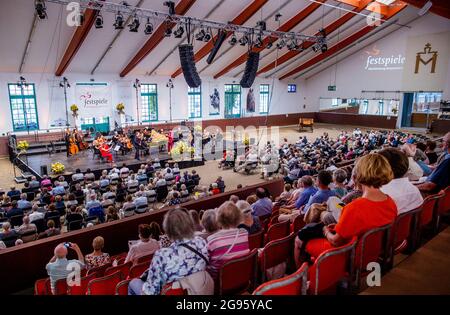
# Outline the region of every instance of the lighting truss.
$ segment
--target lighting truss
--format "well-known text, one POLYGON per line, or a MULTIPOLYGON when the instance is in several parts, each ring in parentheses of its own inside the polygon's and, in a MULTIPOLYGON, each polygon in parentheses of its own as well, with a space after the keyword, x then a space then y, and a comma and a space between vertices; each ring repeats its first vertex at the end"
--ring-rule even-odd
MULTIPOLYGON (((309 41, 316 42, 319 38, 316 36, 307 35, 296 32, 282 32, 274 30, 268 30, 263 27, 259 27, 255 28, 239 25, 229 23, 225 23, 174 14, 147 9, 105 1, 95 0, 76 0, 75 2, 79 3, 81 8, 97 10, 114 13, 120 12, 125 15, 137 16, 137 17, 145 19, 149 18, 156 20, 176 23, 180 25, 183 24, 189 24, 194 27, 203 28, 207 28, 243 34, 253 34, 257 33, 261 36, 268 36, 278 38, 292 38, 301 41, 309 41)), ((74 0, 45 0, 48 2, 64 5, 74 2, 74 0)))

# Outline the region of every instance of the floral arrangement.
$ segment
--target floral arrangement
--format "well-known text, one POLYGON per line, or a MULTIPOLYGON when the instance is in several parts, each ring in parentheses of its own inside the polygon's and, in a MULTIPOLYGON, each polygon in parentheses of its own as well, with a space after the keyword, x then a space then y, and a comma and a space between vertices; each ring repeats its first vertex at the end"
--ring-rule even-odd
POLYGON ((181 155, 186 154, 188 154, 190 158, 191 156, 195 151, 194 147, 192 147, 185 142, 183 141, 178 141, 171 150, 170 153, 173 159, 180 159, 181 155))
POLYGON ((72 110, 72 115, 75 117, 79 116, 78 115, 78 111, 79 109, 77 105, 76 104, 72 104, 70 107, 71 112, 72 110))
POLYGON ((250 144, 250 140, 248 136, 246 135, 243 141, 243 143, 246 147, 247 146, 250 144))
POLYGON ((29 148, 29 144, 26 140, 22 140, 17 143, 17 149, 19 149, 21 151, 25 151, 29 148))
POLYGON ((120 103, 116 105, 116 110, 117 110, 119 114, 123 114, 124 112, 125 105, 122 103, 120 103))
POLYGON ((156 143, 166 141, 168 141, 168 138, 164 135, 152 129, 151 134, 152 143, 156 143))
POLYGON ((62 163, 58 162, 51 164, 51 171, 55 174, 60 174, 64 172, 65 168, 65 167, 62 163))
POLYGON ((200 125, 195 125, 194 127, 194 131, 198 132, 202 132, 202 126, 200 125))

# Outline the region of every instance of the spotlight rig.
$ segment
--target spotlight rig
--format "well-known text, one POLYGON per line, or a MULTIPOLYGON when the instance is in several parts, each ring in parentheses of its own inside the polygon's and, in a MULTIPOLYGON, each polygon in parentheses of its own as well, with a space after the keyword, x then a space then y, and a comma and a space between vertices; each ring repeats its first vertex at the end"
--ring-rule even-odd
POLYGON ((42 0, 36 0, 35 3, 35 7, 36 13, 40 19, 46 19, 47 17, 46 6, 44 1, 42 0))
POLYGON ((239 44, 242 46, 244 46, 248 44, 249 42, 249 38, 248 34, 245 34, 244 36, 239 39, 239 44))
POLYGON ((130 33, 131 32, 138 32, 138 30, 140 25, 140 21, 137 15, 134 15, 134 16, 131 23, 128 25, 130 33))
POLYGON ((230 46, 231 45, 232 46, 236 45, 238 40, 237 39, 236 34, 235 36, 234 32, 229 41, 230 46))
POLYGON ((149 35, 152 34, 153 30, 153 25, 150 21, 150 18, 147 18, 147 21, 145 25, 144 31, 145 35, 149 35))
POLYGON ((116 30, 124 29, 124 25, 125 23, 124 18, 120 11, 118 11, 115 17, 115 23, 112 25, 114 26, 116 30))
POLYGON ((95 27, 96 29, 100 29, 103 28, 103 18, 100 11, 99 13, 98 11, 98 13, 95 20, 95 27))
POLYGON ((180 38, 182 37, 184 33, 184 29, 183 26, 180 25, 173 33, 175 38, 180 38))

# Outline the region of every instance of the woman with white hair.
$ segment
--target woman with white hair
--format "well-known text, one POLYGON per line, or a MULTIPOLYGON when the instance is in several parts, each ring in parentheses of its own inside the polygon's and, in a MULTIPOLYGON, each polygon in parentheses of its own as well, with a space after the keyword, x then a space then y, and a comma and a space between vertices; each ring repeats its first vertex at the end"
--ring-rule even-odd
POLYGON ((405 143, 401 148, 402 151, 406 154, 408 158, 409 166, 408 170, 405 176, 406 178, 407 176, 410 181, 416 181, 420 179, 423 175, 423 171, 421 167, 417 163, 414 159, 414 157, 416 153, 416 146, 412 143, 405 143))
POLYGON ((187 210, 182 208, 178 208, 169 210, 164 217, 163 228, 172 243, 169 247, 156 251, 145 279, 135 279, 130 282, 128 291, 129 295, 159 295, 165 285, 200 272, 204 272, 208 263, 208 253, 206 241, 202 238, 194 235, 194 224, 187 210))
POLYGON ((259 218, 256 216, 252 215, 252 211, 251 206, 248 202, 243 200, 238 200, 240 201, 237 201, 236 205, 242 213, 242 220, 238 227, 247 230, 248 234, 253 234, 258 232, 261 230, 261 226, 259 218))

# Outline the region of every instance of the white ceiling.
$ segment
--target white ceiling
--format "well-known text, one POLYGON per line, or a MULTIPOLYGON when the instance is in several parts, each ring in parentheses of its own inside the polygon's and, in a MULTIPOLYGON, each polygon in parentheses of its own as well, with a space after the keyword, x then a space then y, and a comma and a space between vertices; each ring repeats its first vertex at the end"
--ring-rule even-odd
MULTIPOLYGON (((95 68, 95 74, 110 73, 119 74, 150 37, 142 32, 145 21, 141 21, 141 27, 138 33, 130 33, 127 28, 120 32, 113 27, 114 13, 103 12, 104 26, 101 30, 93 27, 65 72, 82 73, 91 73, 95 68), (119 32, 120 34, 112 46, 108 48, 119 32)), ((48 20, 38 20, 25 61, 22 72, 45 72, 54 73, 65 50, 76 28, 66 25, 67 12, 63 6, 52 3, 47 3, 48 20)), ((34 0, 1 0, 0 19, 0 72, 18 72, 33 22, 34 12, 34 0)), ((186 40, 172 37, 164 39, 148 56, 133 69, 129 75, 146 74, 171 75, 180 65, 177 46, 186 40)), ((245 8, 250 4, 253 0, 197 0, 185 15, 223 22, 231 21, 245 8)), ((267 29, 276 29, 278 25, 273 16, 278 10, 282 15, 280 23, 283 24, 311 3, 307 0, 270 0, 244 24, 248 26, 255 26, 258 20, 267 19, 267 29)), ((247 48, 239 45, 232 47, 225 41, 211 66, 206 63, 206 58, 197 63, 197 70, 204 76, 213 76, 241 55, 246 53, 247 48)), ((313 35, 322 27, 327 25, 346 13, 338 9, 322 6, 292 29, 304 34, 313 35)), ((328 36, 329 46, 359 30, 365 26, 365 17, 355 16, 338 30, 328 36)), ((261 75, 266 77, 276 72, 276 76, 281 76, 314 56, 313 52, 309 49, 280 66, 277 71, 270 71, 261 75)), ((288 51, 286 47, 278 51, 275 47, 261 51, 260 69, 288 51)), ((163 5, 163 0, 141 0, 141 7, 161 11, 168 10, 163 5)), ((418 9, 408 8, 397 15, 400 23, 407 21, 418 9)), ((245 67, 245 62, 229 72, 226 76, 240 76, 245 67)), ((350 6, 330 0, 326 3, 352 9, 350 6)), ((203 46, 204 42, 194 42, 195 52, 203 46)), ((136 5, 140 0, 128 0, 129 4, 136 5)), ((108 0, 117 3, 122 0, 108 0)), ((383 36, 382 31, 376 36, 383 36)), ((154 23, 155 29, 159 26, 154 23)))

